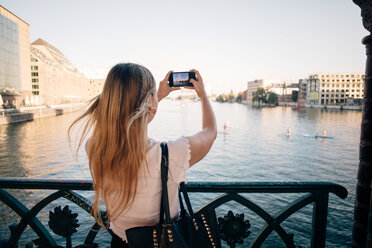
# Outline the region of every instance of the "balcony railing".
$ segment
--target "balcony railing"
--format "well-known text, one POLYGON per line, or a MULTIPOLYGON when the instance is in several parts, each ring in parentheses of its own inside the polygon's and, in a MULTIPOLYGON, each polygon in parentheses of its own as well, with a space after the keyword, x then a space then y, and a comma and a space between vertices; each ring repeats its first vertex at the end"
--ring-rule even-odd
MULTIPOLYGON (((328 205, 329 193, 333 193, 343 199, 347 197, 347 191, 343 186, 327 182, 192 182, 188 182, 187 187, 193 200, 193 193, 213 193, 218 196, 205 205, 201 209, 213 212, 219 227, 219 233, 223 240, 223 246, 235 247, 237 243, 241 243, 249 234, 250 223, 244 219, 244 215, 229 213, 223 218, 217 218, 216 208, 231 201, 241 205, 250 210, 263 220, 264 224, 250 243, 249 247, 260 247, 269 235, 273 232, 277 233, 286 247, 294 248, 301 246, 294 244, 293 234, 283 229, 283 223, 288 217, 308 205, 312 205, 312 214, 308 217, 312 220, 311 237, 310 244, 300 244, 309 247, 320 248, 325 246, 328 205), (278 193, 292 194, 297 198, 272 215, 246 196, 253 193, 267 194, 278 193), (235 222, 240 220, 243 224, 231 232, 232 225, 226 225, 227 221, 235 222), (220 224, 223 220, 224 225, 220 224)), ((76 191, 92 191, 92 180, 39 179, 17 178, 0 178, 0 200, 19 216, 19 222, 10 225, 11 233, 9 238, 1 241, 0 247, 17 247, 20 239, 25 232, 26 227, 29 226, 38 238, 27 244, 26 247, 63 247, 56 243, 55 234, 62 236, 66 239, 66 247, 72 247, 71 236, 75 233, 77 228, 80 224, 91 225, 87 234, 82 235, 86 238, 80 241, 81 245, 74 247, 98 247, 95 239, 99 231, 111 233, 101 228, 98 224, 93 221, 78 220, 77 214, 72 213, 69 206, 54 208, 54 212, 50 210, 48 225, 54 234, 52 234, 37 216, 50 204, 60 198, 64 198, 88 213, 92 214, 92 203, 76 191), (22 202, 4 189, 33 190, 43 190, 44 197, 30 208, 25 207, 30 202, 22 202)), ((107 240, 106 245, 111 241, 107 240)))

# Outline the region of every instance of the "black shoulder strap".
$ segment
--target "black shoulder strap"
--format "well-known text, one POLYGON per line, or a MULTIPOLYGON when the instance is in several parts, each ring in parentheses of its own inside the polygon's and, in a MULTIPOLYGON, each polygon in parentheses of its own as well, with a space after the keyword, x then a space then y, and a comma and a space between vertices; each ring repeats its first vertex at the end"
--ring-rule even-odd
POLYGON ((159 222, 160 224, 164 223, 164 213, 165 215, 165 222, 166 224, 170 224, 171 222, 169 206, 168 192, 167 188, 168 170, 169 161, 168 160, 168 150, 167 143, 163 142, 160 145, 162 150, 161 165, 161 170, 162 190, 162 194, 160 210, 160 218, 159 222))
MULTIPOLYGON (((191 204, 190 200, 187 193, 187 189, 185 183, 183 182, 181 182, 179 189, 180 192, 182 192, 184 200, 190 216, 193 216, 194 215, 191 204)), ((181 199, 180 201, 182 201, 181 199)))

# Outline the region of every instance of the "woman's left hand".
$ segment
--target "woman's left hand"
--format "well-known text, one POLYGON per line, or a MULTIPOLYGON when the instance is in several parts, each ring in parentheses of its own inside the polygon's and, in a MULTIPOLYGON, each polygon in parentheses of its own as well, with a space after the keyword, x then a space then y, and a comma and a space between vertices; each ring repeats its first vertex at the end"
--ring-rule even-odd
POLYGON ((181 88, 179 87, 170 87, 168 82, 170 74, 173 72, 171 71, 169 71, 166 75, 164 79, 159 83, 158 94, 157 92, 158 101, 160 101, 168 95, 171 91, 178 90, 181 88))

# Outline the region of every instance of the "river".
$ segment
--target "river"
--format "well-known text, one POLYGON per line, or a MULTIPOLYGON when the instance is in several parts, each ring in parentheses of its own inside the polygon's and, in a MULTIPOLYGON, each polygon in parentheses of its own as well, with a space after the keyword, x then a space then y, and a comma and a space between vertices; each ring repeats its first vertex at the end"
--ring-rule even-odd
MULTIPOLYGON (((330 194, 327 228, 327 240, 326 247, 350 247, 353 218, 353 210, 358 162, 361 116, 361 112, 317 109, 295 109, 288 107, 262 108, 254 108, 241 104, 218 103, 212 102, 216 115, 219 133, 210 153, 200 162, 191 168, 188 175, 188 181, 326 181, 342 184, 350 193, 344 201, 330 194), (327 135, 335 137, 331 139, 323 139, 305 138, 304 134, 315 135, 323 130, 327 129, 327 135), (229 122, 228 134, 223 132, 223 124, 229 122), (289 138, 284 133, 289 126, 293 132, 289 138)), ((74 155, 74 138, 70 144, 67 138, 67 127, 82 113, 76 112, 59 116, 37 119, 31 122, 5 125, 0 126, 0 177, 54 178, 90 178, 87 159, 83 151, 74 155)), ((158 140, 174 139, 182 135, 191 135, 200 130, 201 126, 200 102, 185 102, 164 100, 159 105, 157 116, 149 126, 149 136, 158 140)), ((291 217, 283 224, 287 230, 295 234, 294 239, 296 245, 308 246, 311 227, 310 219, 312 206, 308 206, 291 217)), ((255 194, 248 196, 270 213, 276 213, 283 206, 294 199, 292 195, 274 194, 264 195, 255 194)), ((246 241, 250 241, 263 223, 250 212, 242 208, 227 204, 220 212, 225 214, 230 207, 235 212, 243 212, 250 221, 252 233, 246 241)), ((15 217, 4 212, 6 208, 0 202, 0 240, 9 235, 8 226, 15 221, 15 217)), ((263 246, 268 247, 284 247, 274 232, 263 246)), ((36 200, 46 196, 47 192, 30 191, 29 193, 17 193, 19 195, 36 200)), ((211 196, 195 195, 192 198, 195 209, 209 200, 211 196)), ((96 239, 103 242, 105 236, 96 239)), ((92 218, 85 217, 92 224, 92 218)), ((72 238, 79 238, 78 233, 72 238)), ((25 243, 28 237, 23 237, 25 243)), ((45 221, 46 217, 39 217, 45 221)))

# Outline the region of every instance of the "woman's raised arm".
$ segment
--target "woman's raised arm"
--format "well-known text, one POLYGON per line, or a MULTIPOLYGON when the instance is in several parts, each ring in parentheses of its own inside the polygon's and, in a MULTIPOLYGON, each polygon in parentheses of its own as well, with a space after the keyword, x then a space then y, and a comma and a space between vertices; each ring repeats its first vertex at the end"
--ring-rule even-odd
POLYGON ((189 140, 191 152, 190 166, 195 164, 206 156, 212 146, 217 135, 217 128, 215 116, 209 100, 205 91, 202 78, 200 74, 197 70, 190 70, 196 74, 197 78, 196 80, 192 79, 190 80, 197 94, 200 99, 202 107, 202 130, 194 135, 187 137, 188 141, 189 140))

